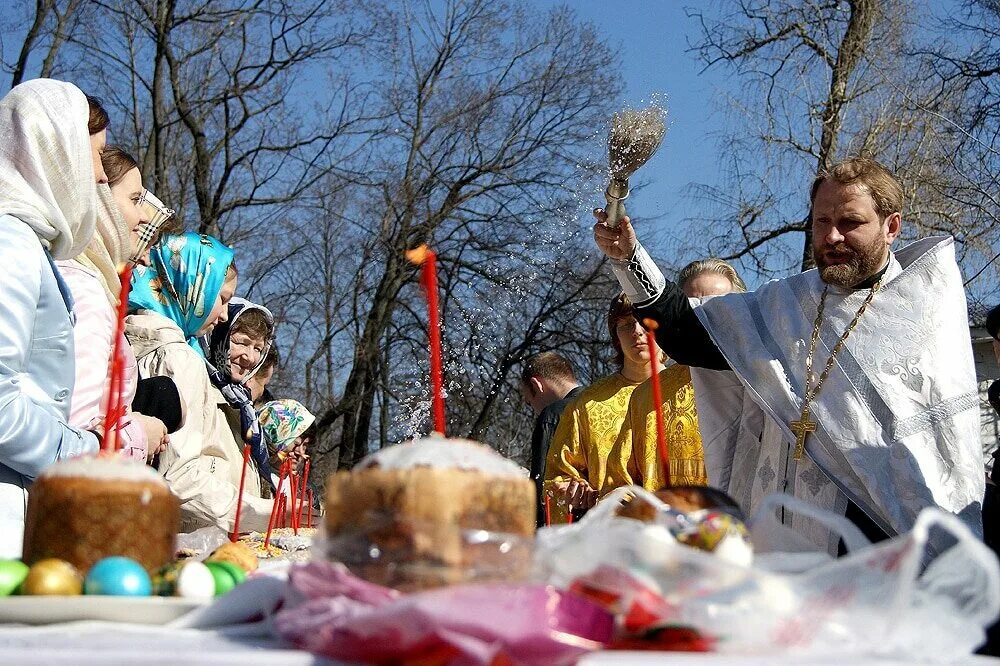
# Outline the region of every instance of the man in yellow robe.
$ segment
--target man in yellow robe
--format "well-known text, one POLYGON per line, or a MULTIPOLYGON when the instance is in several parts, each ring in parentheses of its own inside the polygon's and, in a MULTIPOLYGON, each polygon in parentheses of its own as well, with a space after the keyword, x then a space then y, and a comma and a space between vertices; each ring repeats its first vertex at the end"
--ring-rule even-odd
MULTIPOLYGON (((626 417, 608 468, 608 478, 605 484, 610 489, 632 484, 641 485, 648 490, 655 491, 666 486, 665 472, 657 441, 656 414, 651 381, 647 380, 632 392, 626 417)), ((707 485, 707 480, 690 372, 687 366, 672 364, 659 372, 662 398, 661 411, 663 415, 666 442, 670 465, 670 485, 707 485)))
MULTIPOLYGON (((649 376, 649 353, 644 330, 633 316, 631 303, 621 294, 612 303, 608 317, 608 325, 620 370, 589 385, 566 407, 552 440, 547 457, 545 491, 550 496, 549 511, 552 524, 567 523, 569 508, 586 510, 611 489, 607 487, 609 457, 614 449, 624 422, 633 390, 649 376)), ((625 462, 618 462, 620 468, 625 462)))
MULTIPOLYGON (((655 492, 668 484, 657 440, 656 415, 651 381, 647 380, 633 390, 618 442, 609 457, 608 478, 603 485, 608 491, 621 486, 635 484, 655 492)), ((687 366, 672 364, 659 372, 662 401, 661 407, 670 466, 669 485, 708 485, 690 370, 687 366)), ((704 299, 737 291, 746 292, 745 284, 733 268, 718 258, 692 262, 680 272, 678 283, 689 298, 704 299)))

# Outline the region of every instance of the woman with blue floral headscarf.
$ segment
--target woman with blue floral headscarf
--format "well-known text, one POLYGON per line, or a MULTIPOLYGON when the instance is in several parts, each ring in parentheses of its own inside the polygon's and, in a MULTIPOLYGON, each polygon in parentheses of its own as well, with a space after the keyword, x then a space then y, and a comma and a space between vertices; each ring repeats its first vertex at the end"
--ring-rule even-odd
MULTIPOLYGON (((237 276, 233 262, 233 251, 211 236, 187 233, 165 237, 150 252, 150 266, 136 268, 129 303, 131 314, 126 321, 126 334, 136 354, 141 377, 166 376, 173 379, 181 395, 186 414, 184 425, 171 435, 168 447, 160 456, 159 469, 172 491, 181 501, 183 532, 214 525, 230 531, 235 517, 242 466, 243 442, 237 440, 222 408, 228 403, 207 375, 204 350, 199 338, 209 333, 216 324, 227 321, 227 304, 235 292, 237 276)), ((265 530, 273 504, 263 497, 259 474, 252 470, 246 477, 240 525, 247 530, 265 530)))

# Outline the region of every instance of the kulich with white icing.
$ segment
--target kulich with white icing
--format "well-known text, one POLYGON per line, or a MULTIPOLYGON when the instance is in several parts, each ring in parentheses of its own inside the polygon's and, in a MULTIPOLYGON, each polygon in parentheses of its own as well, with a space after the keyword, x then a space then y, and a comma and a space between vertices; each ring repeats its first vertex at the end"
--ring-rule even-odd
POLYGON ((513 580, 525 577, 530 566, 530 541, 535 529, 535 488, 521 468, 489 448, 471 441, 432 437, 417 441, 388 447, 363 459, 354 470, 337 472, 327 482, 325 525, 328 539, 328 554, 370 581, 404 590, 413 590, 461 582, 513 580))
POLYGON ((82 457, 60 461, 46 468, 30 488, 25 527, 23 560, 28 564, 50 557, 64 559, 85 573, 98 560, 111 556, 123 556, 137 560, 151 575, 173 559, 180 522, 179 500, 171 493, 161 476, 143 464, 113 456, 82 457))
POLYGON ((423 439, 387 447, 367 456, 358 463, 357 467, 362 469, 376 467, 383 469, 411 469, 417 467, 426 467, 440 469, 455 469, 478 472, 492 476, 507 478, 525 478, 528 472, 512 461, 504 457, 488 446, 466 439, 452 439, 433 435, 423 439))

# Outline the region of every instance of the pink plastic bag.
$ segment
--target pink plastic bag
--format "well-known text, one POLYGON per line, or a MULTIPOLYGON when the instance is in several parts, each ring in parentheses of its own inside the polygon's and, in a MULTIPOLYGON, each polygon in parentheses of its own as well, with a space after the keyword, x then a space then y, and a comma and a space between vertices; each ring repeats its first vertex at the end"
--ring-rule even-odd
POLYGON ((585 652, 598 649, 611 639, 613 624, 612 616, 592 602, 546 585, 496 584, 453 586, 407 595, 357 579, 342 565, 325 562, 313 562, 292 568, 286 606, 275 618, 277 631, 285 639, 302 648, 336 659, 374 663, 400 663, 417 659, 460 665, 505 663, 530 664, 570 664, 585 652))

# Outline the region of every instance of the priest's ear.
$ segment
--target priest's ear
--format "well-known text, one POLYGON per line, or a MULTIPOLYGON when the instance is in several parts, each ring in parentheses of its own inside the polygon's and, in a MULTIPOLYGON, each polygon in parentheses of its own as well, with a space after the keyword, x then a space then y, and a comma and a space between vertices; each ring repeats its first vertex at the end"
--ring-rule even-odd
POLYGON ((901 231, 901 212, 895 212, 886 217, 883 223, 883 229, 887 246, 892 244, 899 235, 901 231))

